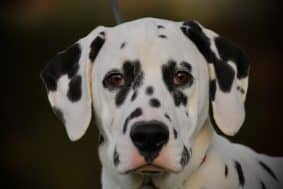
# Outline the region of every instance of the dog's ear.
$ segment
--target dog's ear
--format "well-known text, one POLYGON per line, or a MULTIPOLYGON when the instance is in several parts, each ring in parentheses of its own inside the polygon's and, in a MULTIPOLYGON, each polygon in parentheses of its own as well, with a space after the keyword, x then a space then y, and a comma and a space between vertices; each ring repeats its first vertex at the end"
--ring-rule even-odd
POLYGON ((88 35, 65 50, 58 53, 55 57, 51 59, 41 73, 41 77, 47 90, 49 101, 54 112, 63 122, 66 128, 69 138, 73 141, 80 139, 86 131, 90 123, 92 114, 91 79, 91 72, 96 56, 103 45, 105 41, 104 27, 99 27, 94 30, 88 35))
POLYGON ((211 122, 219 127, 221 131, 227 135, 235 135, 244 122, 245 116, 245 110, 244 105, 246 97, 248 85, 248 81, 249 63, 247 58, 240 49, 231 44, 231 43, 212 31, 205 28, 196 21, 190 21, 182 23, 181 28, 182 32, 193 42, 204 57, 208 64, 208 69, 210 81, 209 80, 210 90, 210 110, 209 110, 211 122))

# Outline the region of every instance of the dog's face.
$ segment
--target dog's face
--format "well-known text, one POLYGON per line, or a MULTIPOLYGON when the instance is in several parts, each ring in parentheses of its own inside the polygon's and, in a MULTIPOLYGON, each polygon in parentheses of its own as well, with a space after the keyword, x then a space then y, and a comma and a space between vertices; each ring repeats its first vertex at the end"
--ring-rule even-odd
POLYGON ((84 134, 91 118, 91 106, 94 110, 96 122, 99 128, 101 135, 100 154, 103 165, 122 174, 137 172, 141 174, 180 172, 190 163, 190 159, 193 155, 192 144, 195 135, 208 118, 226 134, 231 135, 236 133, 244 121, 244 102, 247 90, 248 63, 242 52, 218 35, 195 22, 175 22, 158 19, 141 19, 111 28, 100 27, 65 51, 57 55, 47 66, 43 72, 42 76, 48 90, 48 96, 54 110, 64 121, 69 135, 72 140, 77 140, 84 134))

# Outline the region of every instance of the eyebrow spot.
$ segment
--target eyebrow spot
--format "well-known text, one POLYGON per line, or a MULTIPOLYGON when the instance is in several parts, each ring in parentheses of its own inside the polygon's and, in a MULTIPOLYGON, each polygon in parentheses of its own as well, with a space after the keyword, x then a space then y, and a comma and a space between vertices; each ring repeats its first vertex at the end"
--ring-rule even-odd
POLYGON ((157 28, 159 29, 161 29, 166 28, 162 25, 158 25, 157 28))

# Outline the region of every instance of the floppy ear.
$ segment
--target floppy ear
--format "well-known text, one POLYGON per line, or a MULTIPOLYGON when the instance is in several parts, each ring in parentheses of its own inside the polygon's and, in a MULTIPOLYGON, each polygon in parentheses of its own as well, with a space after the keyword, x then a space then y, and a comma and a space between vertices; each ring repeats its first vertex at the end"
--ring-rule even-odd
POLYGON ((98 27, 86 37, 80 40, 65 50, 59 53, 52 59, 48 63, 41 73, 41 77, 47 90, 49 101, 54 112, 63 122, 66 128, 69 138, 73 141, 80 139, 86 131, 91 120, 92 110, 91 87, 90 83, 92 66, 99 51, 103 45, 105 40, 105 34, 103 31, 104 27, 98 27))
POLYGON ((188 22, 184 22, 181 27, 182 32, 193 42, 205 58, 208 63, 208 69, 210 81, 209 80, 210 90, 210 108, 209 112, 211 121, 214 125, 218 126, 221 131, 227 135, 235 135, 244 122, 245 116, 245 110, 244 106, 248 85, 248 81, 249 63, 247 58, 240 49, 231 44, 231 43, 212 31, 205 28, 195 21, 190 21, 188 22))

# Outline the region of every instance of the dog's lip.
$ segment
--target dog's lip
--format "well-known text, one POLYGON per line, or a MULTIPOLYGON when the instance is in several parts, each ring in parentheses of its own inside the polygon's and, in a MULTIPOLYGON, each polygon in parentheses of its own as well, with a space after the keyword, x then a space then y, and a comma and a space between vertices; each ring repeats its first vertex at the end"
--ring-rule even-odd
POLYGON ((147 164, 143 165, 129 171, 128 172, 128 173, 131 172, 144 175, 158 175, 163 174, 167 172, 171 172, 171 170, 168 170, 164 168, 157 165, 151 164, 147 164))

